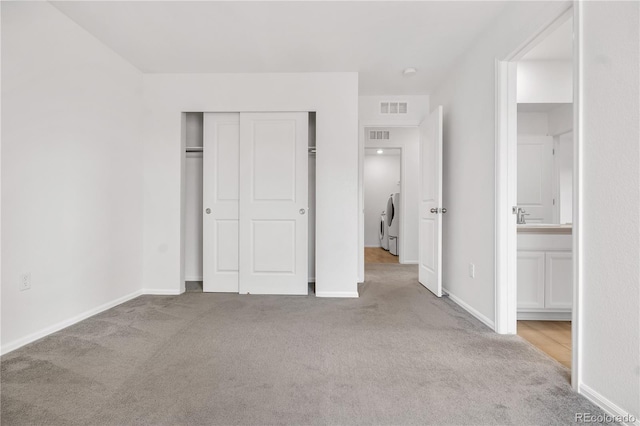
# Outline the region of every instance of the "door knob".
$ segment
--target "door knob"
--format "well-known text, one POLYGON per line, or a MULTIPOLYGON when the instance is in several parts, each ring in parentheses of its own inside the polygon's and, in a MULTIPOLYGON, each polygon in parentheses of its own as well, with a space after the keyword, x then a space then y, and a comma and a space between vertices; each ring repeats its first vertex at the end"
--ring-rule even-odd
POLYGON ((436 208, 432 208, 431 207, 430 212, 433 213, 437 214, 438 213, 438 209, 436 208))
POLYGON ((302 215, 304 215, 306 213, 306 209, 302 208, 299 210, 299 214, 302 215))
POLYGON ((441 210, 441 214, 442 212, 443 214, 447 212, 447 209, 446 208, 442 208, 441 210))
POLYGON ((209 208, 208 208, 205 210, 206 214, 210 214, 211 213, 211 209, 209 208))

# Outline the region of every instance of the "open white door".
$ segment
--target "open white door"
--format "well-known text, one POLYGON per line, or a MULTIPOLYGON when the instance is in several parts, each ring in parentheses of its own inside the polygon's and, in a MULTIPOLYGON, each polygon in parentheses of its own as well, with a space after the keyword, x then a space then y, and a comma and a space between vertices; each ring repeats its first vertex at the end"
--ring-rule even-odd
POLYGON ((306 295, 308 291, 307 275, 308 261, 307 253, 308 247, 308 113, 242 113, 240 117, 240 220, 239 224, 240 242, 240 293, 306 295))
POLYGON ((447 211, 442 206, 442 158, 443 136, 443 106, 438 106, 420 125, 420 165, 421 171, 420 194, 419 229, 419 282, 432 292, 438 297, 442 297, 442 214, 447 211))
POLYGON ((240 131, 240 113, 204 113, 203 164, 203 231, 203 292, 238 292, 238 265, 239 161, 240 131))

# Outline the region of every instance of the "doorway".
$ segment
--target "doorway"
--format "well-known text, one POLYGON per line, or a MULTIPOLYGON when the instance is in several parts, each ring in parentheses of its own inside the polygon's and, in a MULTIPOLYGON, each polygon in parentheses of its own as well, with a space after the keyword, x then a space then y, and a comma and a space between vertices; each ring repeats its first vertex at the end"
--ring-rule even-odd
MULTIPOLYGON (((401 161, 402 157, 400 148, 365 148, 364 167, 364 198, 365 236, 365 263, 382 263, 399 264, 399 226, 403 216, 400 204, 401 182, 401 161)), ((389 136, 389 130, 370 130, 370 136, 384 138, 389 136)))
POLYGON ((577 383, 579 340, 578 328, 579 256, 579 202, 577 189, 579 182, 579 118, 577 98, 577 47, 574 43, 576 28, 573 9, 569 9, 544 29, 524 47, 497 64, 497 94, 496 209, 496 331, 505 334, 518 334, 570 369, 574 388, 577 383))
POLYGON ((418 126, 366 126, 361 128, 363 132, 363 144, 361 153, 364 225, 364 250, 365 263, 373 263, 418 264, 418 206, 420 167, 419 161, 420 139, 418 126))

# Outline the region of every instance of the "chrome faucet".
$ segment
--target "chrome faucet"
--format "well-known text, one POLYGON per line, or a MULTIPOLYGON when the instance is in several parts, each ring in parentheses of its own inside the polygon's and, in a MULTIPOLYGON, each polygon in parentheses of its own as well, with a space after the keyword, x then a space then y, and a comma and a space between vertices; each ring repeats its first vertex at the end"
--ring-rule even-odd
POLYGON ((527 214, 525 210, 519 207, 518 206, 516 216, 517 214, 517 224, 526 224, 525 217, 526 216, 530 215, 528 214, 527 214))

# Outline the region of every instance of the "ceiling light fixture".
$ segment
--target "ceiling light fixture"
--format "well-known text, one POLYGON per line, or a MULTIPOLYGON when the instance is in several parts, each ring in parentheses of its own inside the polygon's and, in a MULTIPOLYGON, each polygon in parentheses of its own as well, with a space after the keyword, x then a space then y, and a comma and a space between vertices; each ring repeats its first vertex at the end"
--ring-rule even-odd
POLYGON ((382 154, 383 152, 383 150, 382 149, 378 149, 377 152, 377 154, 382 154))
POLYGON ((417 73, 417 69, 412 67, 408 68, 405 68, 403 72, 404 76, 413 76, 417 73))

